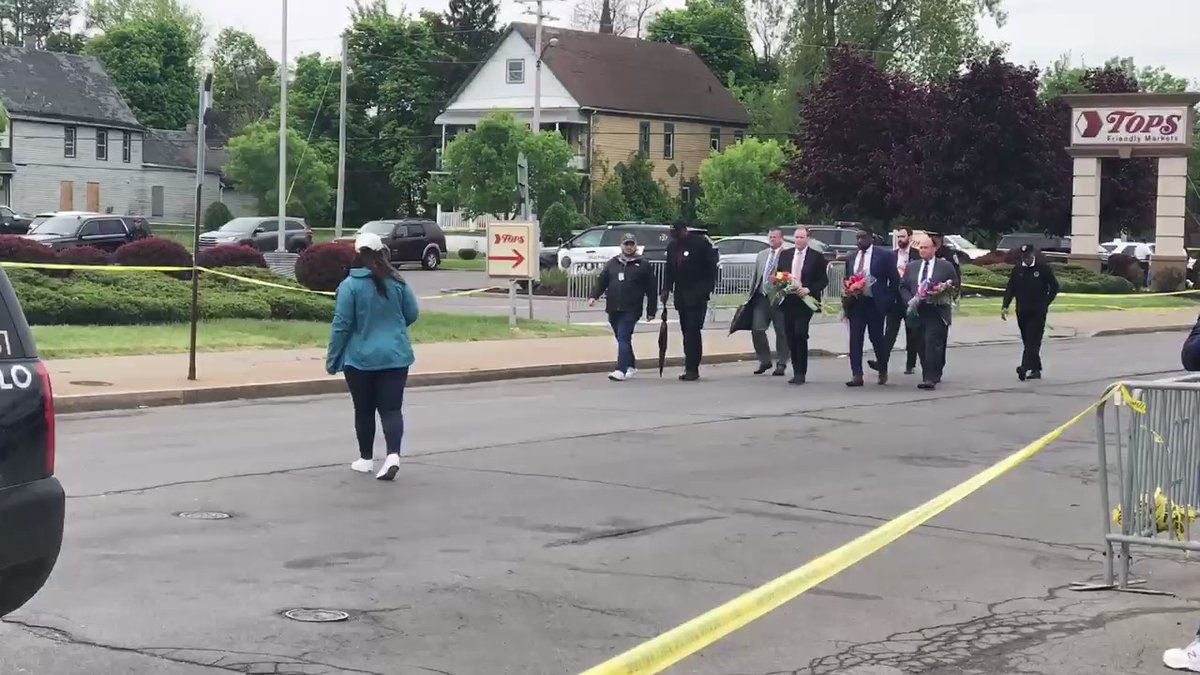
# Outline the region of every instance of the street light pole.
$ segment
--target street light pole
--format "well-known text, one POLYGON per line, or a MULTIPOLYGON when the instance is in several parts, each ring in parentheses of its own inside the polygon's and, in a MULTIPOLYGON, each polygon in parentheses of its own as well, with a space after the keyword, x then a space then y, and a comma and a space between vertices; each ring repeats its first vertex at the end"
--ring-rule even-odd
POLYGON ((282 39, 280 69, 280 100, 279 145, 278 208, 278 239, 276 251, 282 253, 286 251, 285 225, 287 198, 287 150, 286 146, 288 133, 287 121, 288 87, 288 47, 287 43, 288 23, 288 0, 282 0, 282 39))
POLYGON ((335 239, 340 239, 342 235, 345 194, 346 135, 348 64, 348 51, 349 31, 344 31, 342 37, 341 70, 341 88, 340 93, 338 179, 336 202, 335 229, 335 239))
POLYGON ((535 33, 535 43, 534 47, 536 56, 534 79, 534 93, 531 128, 532 133, 536 134, 540 132, 541 112, 541 75, 543 55, 542 42, 543 19, 544 15, 543 8, 543 0, 536 0, 537 11, 535 33))
POLYGON ((198 108, 196 146, 196 182, 192 257, 191 300, 188 380, 193 381, 197 380, 197 368, 196 363, 199 310, 199 271, 197 263, 199 248, 199 236, 201 223, 202 195, 206 161, 206 137, 207 115, 211 99, 213 76, 210 71, 202 80, 198 108))

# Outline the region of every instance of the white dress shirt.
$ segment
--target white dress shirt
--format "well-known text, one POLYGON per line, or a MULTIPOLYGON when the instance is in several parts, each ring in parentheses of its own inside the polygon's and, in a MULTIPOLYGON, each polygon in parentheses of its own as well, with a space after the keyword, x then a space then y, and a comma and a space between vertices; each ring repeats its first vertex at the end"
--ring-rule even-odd
POLYGON ((869 276, 871 268, 871 258, 874 246, 864 250, 860 250, 856 257, 853 272, 856 275, 861 266, 863 276, 869 276))
POLYGON ((801 286, 801 274, 804 264, 807 251, 807 247, 803 249, 797 249, 794 255, 792 263, 792 275, 796 284, 801 286))

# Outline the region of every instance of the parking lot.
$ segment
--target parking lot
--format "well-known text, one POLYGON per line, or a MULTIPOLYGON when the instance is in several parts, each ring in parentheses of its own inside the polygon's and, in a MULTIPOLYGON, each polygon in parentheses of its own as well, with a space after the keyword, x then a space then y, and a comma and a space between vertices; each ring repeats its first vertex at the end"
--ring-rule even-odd
MULTIPOLYGON (((44 592, 0 625, 0 672, 57 675, 128 673, 466 674, 576 673, 824 553, 966 478, 1072 416, 1118 377, 1176 370, 1180 334, 1054 341, 1047 348, 1047 379, 1036 386, 1014 380, 1015 345, 952 348, 946 383, 933 395, 915 391, 915 379, 896 376, 891 386, 846 390, 844 360, 815 359, 805 388, 787 388, 779 378, 752 377, 746 364, 709 368, 695 386, 653 376, 618 385, 590 376, 411 390, 408 410, 407 462, 394 485, 353 474, 349 402, 340 395, 69 416, 59 419, 59 473, 70 496, 64 555, 44 592), (349 621, 321 624, 291 622, 280 613, 295 607, 343 609, 349 621), (226 520, 192 520, 174 514, 199 511, 228 512, 226 520)), ((739 675, 775 673, 1036 673, 1075 674, 1157 672, 1160 650, 1188 642, 1200 615, 1194 569, 1175 553, 1139 557, 1136 572, 1181 598, 1070 592, 1067 585, 1100 574, 1094 428, 1084 424, 1037 458, 872 558, 682 664, 670 672, 739 675)))

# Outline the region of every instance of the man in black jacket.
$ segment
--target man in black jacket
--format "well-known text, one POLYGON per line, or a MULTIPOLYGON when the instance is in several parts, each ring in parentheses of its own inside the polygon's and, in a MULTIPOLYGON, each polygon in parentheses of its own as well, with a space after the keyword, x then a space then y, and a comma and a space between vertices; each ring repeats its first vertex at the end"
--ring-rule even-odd
POLYGON ((1037 249, 1027 244, 1021 247, 1022 261, 1012 269, 1004 295, 1002 309, 1002 318, 1006 321, 1010 304, 1015 297, 1017 305, 1017 320, 1024 347, 1021 364, 1017 368, 1018 378, 1022 381, 1029 379, 1040 379, 1042 375, 1040 352, 1049 307, 1059 292, 1059 284, 1050 266, 1037 255, 1037 249))
POLYGON ((639 254, 636 240, 632 234, 626 234, 622 240, 621 253, 608 261, 596 280, 588 305, 593 307, 602 295, 606 295, 606 310, 619 347, 616 369, 607 377, 614 381, 623 381, 633 377, 636 372, 636 360, 632 344, 632 336, 638 320, 642 317, 642 306, 644 300, 647 320, 653 320, 657 311, 656 292, 656 278, 650 264, 639 254))
POLYGON ((665 305, 672 292, 682 334, 685 357, 685 373, 678 378, 685 381, 699 380, 699 368, 702 358, 702 330, 706 316, 708 303, 715 286, 717 274, 717 252, 705 235, 689 232, 687 224, 677 222, 672 228, 672 236, 667 248, 661 299, 665 305))

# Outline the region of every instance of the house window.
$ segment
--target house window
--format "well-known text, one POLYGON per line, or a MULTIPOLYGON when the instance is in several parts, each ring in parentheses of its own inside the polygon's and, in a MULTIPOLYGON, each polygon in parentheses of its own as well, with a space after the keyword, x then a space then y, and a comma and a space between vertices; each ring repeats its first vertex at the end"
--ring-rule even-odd
POLYGON ((108 161, 108 130, 97 129, 96 134, 96 159, 102 161, 108 161))
POLYGON ((733 132, 734 142, 735 144, 739 144, 743 142, 744 138, 744 130, 738 129, 733 132))
POLYGON ((508 59, 506 63, 506 81, 510 84, 520 84, 524 83, 524 59, 508 59))
POLYGON ((683 204, 687 205, 691 203, 691 185, 683 185, 681 188, 681 200, 683 204))
POLYGON ((710 130, 710 147, 712 151, 719 152, 721 149, 721 129, 718 127, 712 127, 710 130))
POLYGON ((639 149, 641 154, 648 156, 650 152, 650 122, 644 121, 639 124, 639 149))
POLYGON ((64 157, 69 158, 75 158, 77 151, 76 146, 77 132, 77 128, 72 126, 64 127, 64 157))
POLYGON ((126 163, 130 163, 132 158, 132 133, 128 131, 124 131, 122 139, 122 161, 126 163))
POLYGON ((664 123, 663 146, 663 158, 672 160, 674 152, 674 138, 675 132, 673 123, 664 123))

